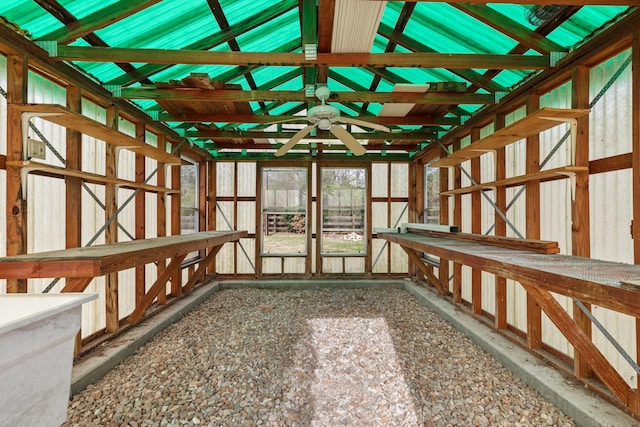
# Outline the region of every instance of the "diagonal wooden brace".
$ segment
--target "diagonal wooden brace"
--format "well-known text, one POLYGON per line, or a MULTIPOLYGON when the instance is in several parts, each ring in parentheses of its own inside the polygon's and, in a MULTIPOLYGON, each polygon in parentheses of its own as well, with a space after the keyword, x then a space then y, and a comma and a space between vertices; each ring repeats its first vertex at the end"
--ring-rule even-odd
POLYGON ((522 286, 526 289, 527 293, 535 300, 549 318, 592 368, 594 372, 601 380, 616 396, 623 403, 628 406, 633 392, 630 387, 587 335, 556 300, 550 292, 539 288, 532 284, 521 282, 522 286))
POLYGON ((203 259, 199 262, 197 270, 194 272, 187 282, 183 287, 183 293, 189 292, 196 282, 200 280, 203 276, 206 269, 210 266, 213 261, 215 257, 222 247, 222 245, 220 245, 212 248, 208 255, 203 259))
POLYGON ((174 272, 178 270, 187 253, 173 256, 170 263, 143 297, 138 305, 131 314, 128 319, 128 322, 134 324, 138 322, 144 314, 146 310, 151 304, 159 293, 165 287, 167 282, 174 272))
POLYGON ((402 248, 408 255, 410 260, 415 264, 427 278, 429 282, 437 288, 440 294, 444 295, 448 295, 448 289, 446 289, 437 277, 433 273, 432 267, 427 265, 418 255, 414 250, 401 246, 402 248))

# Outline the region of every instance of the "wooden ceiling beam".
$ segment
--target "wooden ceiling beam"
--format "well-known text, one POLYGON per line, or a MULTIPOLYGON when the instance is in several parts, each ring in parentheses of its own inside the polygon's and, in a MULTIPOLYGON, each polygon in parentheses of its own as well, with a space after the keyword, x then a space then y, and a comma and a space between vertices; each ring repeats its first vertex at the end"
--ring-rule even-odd
MULTIPOLYGON (((228 42, 246 32, 254 29, 265 23, 282 15, 297 7, 297 0, 283 0, 278 2, 266 13, 262 12, 248 17, 226 30, 220 31, 210 36, 205 37, 194 42, 184 48, 188 50, 207 50, 228 42)), ((143 80, 174 65, 175 64, 157 64, 147 64, 131 71, 123 75, 106 82, 105 85, 118 86, 126 86, 143 80)), ((137 62, 145 62, 143 61, 134 61, 137 62)))
MULTIPOLYGON (((63 7, 60 3, 55 0, 34 0, 37 4, 65 25, 69 25, 79 21, 78 19, 63 7)), ((108 48, 108 44, 94 33, 90 33, 82 37, 86 42, 95 47, 108 48)), ((130 73, 135 71, 135 67, 126 61, 113 61, 115 65, 121 69, 126 73, 130 73)), ((150 83, 150 81, 144 78, 140 78, 138 81, 145 83, 150 83)))
MULTIPOLYGON (((410 38, 388 26, 381 23, 378 30, 379 34, 414 52, 435 52, 435 50, 414 39, 410 38)), ((469 69, 456 69, 450 68, 447 70, 468 81, 473 85, 480 87, 492 92, 507 92, 506 88, 496 83, 492 80, 473 70, 469 69)), ((485 68, 495 68, 493 66, 485 68)))
MULTIPOLYGON (((202 146, 203 150, 224 149, 237 149, 260 150, 271 150, 279 148, 284 144, 280 143, 259 143, 253 142, 249 143, 223 142, 205 142, 202 146)), ((308 144, 297 144, 295 147, 296 150, 312 150, 335 151, 344 151, 345 147, 340 143, 335 144, 321 143, 314 143, 314 145, 308 144)), ((377 144, 365 145, 369 149, 395 151, 416 151, 419 147, 414 143, 412 144, 389 144, 381 145, 377 144)))
POLYGON ((106 27, 114 23, 124 19, 161 1, 162 0, 132 0, 124 2, 117 2, 107 6, 79 20, 70 22, 63 27, 46 34, 37 40, 57 41, 62 44, 66 44, 88 35, 93 32, 106 27))
POLYGON ((57 56, 53 56, 52 60, 63 61, 109 62, 140 62, 150 64, 174 64, 227 65, 249 66, 253 65, 268 66, 297 66, 310 67, 319 65, 345 67, 401 67, 466 69, 471 68, 536 70, 550 68, 550 57, 546 55, 535 56, 529 55, 465 54, 424 52, 406 53, 319 53, 317 60, 307 60, 303 53, 251 52, 223 52, 191 50, 140 49, 130 48, 67 46, 58 46, 57 56))
MULTIPOLYGON (((218 130, 212 129, 209 130, 186 131, 185 136, 190 138, 235 139, 249 139, 260 138, 283 139, 291 138, 299 129, 295 129, 291 131, 274 131, 270 132, 254 131, 240 131, 218 130)), ((357 140, 401 140, 418 141, 433 140, 437 139, 437 134, 430 132, 410 131, 389 133, 376 131, 374 132, 350 132, 357 140)), ((309 135, 303 139, 337 140, 338 138, 327 131, 319 131, 313 136, 309 135)))
MULTIPOLYGON (((304 121, 306 116, 284 115, 274 115, 276 116, 262 115, 232 114, 211 114, 191 113, 180 115, 172 115, 168 113, 160 113, 157 120, 169 122, 214 122, 219 123, 254 124, 267 124, 280 121, 292 121, 297 120, 304 121)), ((440 125, 451 126, 460 124, 460 119, 456 117, 410 116, 403 116, 399 117, 391 116, 358 116, 358 120, 387 125, 411 125, 415 126, 436 125, 440 125)))
MULTIPOLYGON (((267 91, 217 90, 193 88, 176 88, 158 89, 154 87, 137 87, 133 88, 122 88, 118 97, 126 99, 182 100, 221 102, 231 101, 236 102, 266 101, 273 102, 308 102, 311 98, 306 97, 304 91, 267 91)), ((424 93, 406 92, 332 92, 329 102, 359 102, 433 104, 493 104, 495 100, 494 94, 482 94, 447 92, 428 92, 424 93)))
POLYGON ((485 5, 480 5, 468 3, 455 3, 451 4, 458 9, 507 36, 517 41, 523 45, 542 54, 548 54, 552 52, 564 52, 568 50, 564 47, 531 30, 508 17, 502 14, 496 10, 485 5))

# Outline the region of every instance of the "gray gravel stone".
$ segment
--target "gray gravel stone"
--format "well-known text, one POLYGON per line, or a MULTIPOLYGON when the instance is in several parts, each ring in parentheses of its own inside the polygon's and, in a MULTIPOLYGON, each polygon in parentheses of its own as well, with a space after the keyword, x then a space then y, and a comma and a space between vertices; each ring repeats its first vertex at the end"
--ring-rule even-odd
POLYGON ((90 387, 73 397, 69 404, 67 426, 377 426, 573 426, 572 421, 456 330, 401 289, 365 290, 276 290, 236 289, 218 292, 174 325, 168 328, 90 387))

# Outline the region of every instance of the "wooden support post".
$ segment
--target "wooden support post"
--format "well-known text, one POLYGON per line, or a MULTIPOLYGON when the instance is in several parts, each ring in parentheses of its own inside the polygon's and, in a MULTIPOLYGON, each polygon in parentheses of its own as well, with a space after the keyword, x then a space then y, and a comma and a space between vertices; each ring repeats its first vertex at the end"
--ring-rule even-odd
MULTIPOLYGON (((481 314, 482 310, 482 271, 478 269, 472 269, 471 274, 472 298, 472 312, 475 314, 481 314)), ((471 219, 472 233, 477 234, 482 234, 482 207, 481 203, 482 197, 480 191, 474 191, 471 195, 471 219)), ((481 177, 480 156, 471 160, 471 176, 474 182, 479 184, 481 181, 481 177)), ((472 128, 471 133, 471 141, 472 143, 480 139, 480 128, 472 128)))
MULTIPOLYGON (((504 329, 508 327, 507 316, 507 281, 505 277, 495 276, 495 307, 494 324, 496 329, 504 329)), ((506 155, 505 148, 503 147, 496 151, 495 158, 495 177, 496 181, 506 178, 506 155)), ((506 215, 506 208, 507 204, 506 197, 506 188, 502 186, 495 189, 495 200, 497 209, 506 215)), ((496 212, 494 216, 495 226, 495 236, 506 236, 506 221, 496 212)), ((499 113, 494 116, 494 132, 505 127, 505 114, 499 113)))
MULTIPOLYGON (((22 196, 26 190, 22 188, 21 170, 17 167, 7 165, 6 174, 6 252, 8 256, 24 254, 27 252, 27 200, 22 196)), ((7 105, 27 103, 28 98, 27 94, 28 80, 28 64, 26 58, 18 55, 7 55, 7 105)), ((22 124, 20 112, 11 108, 7 108, 7 161, 24 161, 22 124)), ((27 279, 7 279, 7 293, 27 293, 27 279)))
MULTIPOLYGON (((313 172, 312 162, 307 163, 306 183, 307 187, 306 215, 306 231, 307 241, 306 239, 307 254, 305 258, 305 278, 312 278, 312 267, 313 263, 312 254, 313 253, 312 246, 313 242, 312 235, 313 225, 315 220, 313 210, 312 212, 313 202, 312 196, 313 192, 313 183, 312 170, 313 172)), ((259 229, 260 220, 258 215, 257 226, 259 229)), ((258 228, 257 232, 259 232, 258 228)))
POLYGON ((261 248, 264 240, 265 234, 263 234, 261 228, 263 219, 265 222, 268 218, 263 218, 262 211, 262 197, 263 175, 263 164, 259 162, 256 165, 256 204, 255 208, 256 216, 255 236, 256 234, 255 247, 255 275, 258 280, 262 277, 263 261, 261 254, 261 248))
MULTIPOLYGON (((65 247, 70 249, 82 246, 81 237, 82 216, 81 203, 82 180, 78 177, 67 176, 65 180, 65 247)), ((82 140, 81 133, 75 130, 66 128, 66 162, 65 166, 70 169, 78 170, 82 170, 82 140)), ((81 113, 81 91, 79 87, 70 85, 66 89, 66 105, 69 110, 74 112, 81 113)), ((75 337, 74 354, 77 355, 81 352, 82 344, 82 330, 79 330, 75 337)), ((84 286, 87 287, 91 280, 90 277, 84 286)), ((69 285, 69 278, 65 282, 65 287, 69 285)))
MULTIPOLYGON (((156 200, 156 209, 157 237, 163 237, 167 235, 167 220, 166 216, 167 200, 167 196, 165 192, 158 192, 156 200)), ((166 167, 164 163, 158 163, 158 169, 156 177, 158 187, 166 187, 166 167)), ((157 261, 157 277, 162 274, 166 267, 166 260, 162 259, 157 261)), ((163 305, 166 304, 166 289, 158 293, 157 300, 159 305, 163 305)), ((166 147, 166 140, 164 134, 159 134, 157 137, 157 147, 166 147)))
MULTIPOLYGON (((232 229, 237 229, 238 219, 238 179, 239 181, 238 172, 238 162, 234 161, 233 166, 234 164, 233 172, 234 176, 233 197, 233 210, 232 229)), ((233 242, 233 270, 234 274, 238 274, 238 257, 239 252, 238 250, 239 242, 233 242)))
MULTIPOLYGON (((118 284, 118 272, 105 275, 106 323, 106 328, 107 332, 116 332, 119 328, 118 284)), ((117 224, 118 220, 116 216, 117 206, 117 190, 114 184, 108 183, 105 186, 105 221, 111 221, 105 230, 105 243, 116 243, 118 240, 117 236, 118 230, 117 224)), ((117 178, 117 151, 115 145, 106 142, 105 161, 105 176, 109 178, 117 178)), ((106 126, 114 129, 118 129, 118 110, 114 107, 109 107, 106 111, 106 126)))
MULTIPOLYGON (((440 224, 446 225, 450 224, 449 219, 449 195, 440 195, 439 198, 440 203, 439 220, 440 224)), ((449 260, 440 257, 440 264, 438 272, 440 281, 449 293, 449 260)), ((439 183, 440 193, 448 190, 449 172, 449 168, 439 168, 439 183)), ((456 225, 460 224, 453 224, 456 225)))
MULTIPOLYGON (((525 185, 525 196, 526 238, 531 239, 540 239, 540 181, 528 181, 525 185)), ((541 310, 535 300, 527 292, 527 343, 529 348, 536 349, 542 347, 542 315, 541 310)), ((532 135, 526 139, 526 173, 531 174, 539 171, 539 135, 532 135)), ((531 94, 527 97, 526 104, 527 114, 531 114, 540 108, 539 98, 539 94, 531 94)))
MULTIPOLYGON (((576 182, 575 195, 572 205, 572 255, 590 258, 590 252, 589 171, 576 172, 576 182)), ((577 66, 572 71, 572 108, 589 108, 589 67, 577 66)), ((575 153, 575 166, 589 166, 589 115, 578 118, 575 153)), ((590 377, 593 373, 586 360, 586 356, 579 351, 574 353, 574 374, 579 378, 590 377)), ((573 317, 576 323, 580 326, 587 336, 591 337, 592 331, 590 319, 574 303, 573 312, 573 317)), ((591 309, 590 304, 585 304, 586 309, 591 309)))
MULTIPOLYGON (((408 218, 410 223, 424 223, 424 164, 413 161, 409 165, 408 194, 408 218)), ((415 276, 418 272, 419 266, 410 261, 409 264, 409 276, 415 276)), ((392 223, 389 223, 388 227, 391 227, 392 223)), ((391 202, 387 204, 391 207, 391 202)), ((391 217, 389 215, 389 221, 391 221, 391 217)), ((391 197, 390 192, 387 196, 391 197)))
MULTIPOLYGON (((145 191, 139 191, 135 198, 135 239, 146 239, 146 195, 145 191)), ((135 267, 135 300, 137 306, 145 294, 146 280, 146 274, 145 265, 135 267)), ((145 182, 146 174, 146 156, 136 153, 135 156, 135 181, 141 183, 145 182)), ((145 124, 137 122, 135 132, 136 139, 145 142, 145 124)))
MULTIPOLYGON (((462 303, 462 265, 459 263, 453 263, 453 303, 462 303)), ((454 197, 454 201, 453 224, 461 227, 462 223, 462 195, 457 193, 454 197)), ((461 177, 461 171, 459 167, 455 167, 453 179, 454 189, 461 188, 462 184, 461 177)), ((453 144, 453 150, 455 151, 460 149, 461 143, 459 139, 456 139, 453 144)))
POLYGON ((531 284, 521 283, 527 292, 545 312, 550 319, 567 339, 582 356, 586 362, 590 365, 601 380, 614 394, 623 404, 628 405, 633 392, 625 381, 592 341, 590 336, 576 323, 555 299, 550 292, 539 288, 531 284))
MULTIPOLYGON (((633 195, 633 219, 631 233, 632 233, 634 252, 634 264, 640 264, 640 30, 633 33, 632 58, 632 167, 633 179, 632 177, 633 195)), ((636 362, 640 363, 640 316, 636 318, 636 362)), ((637 398, 634 405, 640 409, 640 403, 637 398)), ((640 385, 640 375, 637 375, 637 381, 640 385)))
MULTIPOLYGON (((171 194, 170 221, 172 235, 181 235, 181 193, 171 194)), ((173 275, 171 277, 171 288, 170 295, 174 297, 179 297, 182 292, 182 272, 180 268, 178 268, 173 271, 173 275)), ((171 167, 171 188, 177 190, 181 189, 181 165, 176 165, 171 167)), ((173 142, 175 147, 179 142, 173 142)))
POLYGON ((373 231, 372 222, 372 208, 371 210, 372 202, 372 172, 371 163, 368 163, 365 167, 365 172, 366 186, 365 193, 366 191, 365 200, 365 226, 366 250, 364 272, 367 278, 372 278, 372 235, 373 231))
MULTIPOLYGON (((207 230, 216 230, 216 210, 215 206, 216 194, 216 187, 217 183, 216 176, 216 163, 208 159, 206 163, 207 167, 207 183, 206 206, 206 224, 207 230)), ((215 266, 216 262, 215 257, 208 269, 207 274, 215 274, 216 270, 215 266)))

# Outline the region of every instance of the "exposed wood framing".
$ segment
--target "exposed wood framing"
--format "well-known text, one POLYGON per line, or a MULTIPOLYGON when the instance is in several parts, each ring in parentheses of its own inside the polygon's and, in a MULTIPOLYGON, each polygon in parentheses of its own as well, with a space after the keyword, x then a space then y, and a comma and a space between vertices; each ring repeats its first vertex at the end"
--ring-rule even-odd
MULTIPOLYGON (((6 191, 6 255, 19 255, 27 252, 27 202, 25 196, 26 189, 22 187, 21 173, 19 168, 7 164, 6 191)), ((26 58, 16 55, 8 55, 7 60, 7 84, 8 88, 7 105, 20 104, 27 102, 27 90, 28 66, 26 58)), ((20 113, 8 107, 7 115, 7 162, 19 161, 24 159, 23 146, 23 138, 20 113)), ((7 293, 27 293, 27 281, 23 279, 12 279, 7 281, 7 293)))
MULTIPOLYGON (((528 181, 525 185, 526 237, 529 239, 540 239, 540 183, 538 179, 533 181, 528 181)), ((527 293, 527 343, 529 348, 536 349, 542 347, 542 312, 536 300, 527 293)), ((539 165, 540 147, 538 134, 528 136, 526 140, 526 165, 525 169, 527 174, 535 174, 540 170, 539 165)), ((538 94, 532 93, 527 97, 526 104, 526 109, 527 115, 533 114, 540 109, 540 100, 538 94)))
MULTIPOLYGON (((119 328, 118 280, 118 272, 108 274, 105 278, 106 320, 106 330, 111 333, 116 332, 119 328)), ((118 240, 117 195, 117 190, 114 184, 108 182, 105 186, 105 222, 110 222, 105 229, 105 243, 116 243, 118 240)), ((105 177, 112 179, 117 179, 117 169, 118 151, 114 144, 107 143, 105 155, 105 177)), ((109 107, 106 111, 106 122, 107 126, 117 131, 118 123, 118 111, 116 107, 109 107)))
MULTIPOLYGON (((479 315, 482 311, 482 271, 477 269, 471 269, 471 295, 472 312, 479 315)), ((471 194, 471 232, 475 234, 482 234, 482 204, 481 206, 482 199, 480 191, 476 191, 471 194)), ((481 183, 480 157, 471 159, 470 164, 471 169, 470 173, 473 183, 481 183)), ((480 139, 480 128, 473 128, 471 131, 471 144, 480 139)))
MULTIPOLYGON (((462 264, 454 262, 453 265, 453 301, 457 303, 462 303, 462 264)), ((453 226, 454 225, 461 227, 462 223, 462 196, 457 194, 454 198, 453 226)), ((453 170, 453 181, 454 189, 461 188, 462 184, 462 174, 459 167, 455 167, 453 170)), ((459 150, 461 145, 460 138, 453 143, 453 150, 459 150)))
MULTIPOLYGON (((497 329, 504 329, 508 327, 507 316, 507 287, 506 278, 499 276, 495 276, 495 295, 494 324, 497 329)), ((495 159, 495 176, 497 182, 506 178, 506 159, 505 146, 496 150, 495 159)), ((504 186, 496 187, 495 194, 495 198, 496 208, 501 212, 506 214, 507 209, 506 190, 504 186)), ((506 222, 498 212, 494 212, 495 236, 506 236, 506 222)), ((494 132, 504 128, 505 124, 505 114, 496 114, 494 118, 494 132)))
MULTIPOLYGON (((181 193, 171 194, 170 201, 171 201, 170 220, 171 235, 177 235, 181 234, 181 193)), ((170 295, 173 297, 179 297, 182 293, 182 273, 179 269, 174 271, 171 280, 170 295)), ((180 166, 174 166, 171 167, 171 188, 175 190, 181 190, 181 177, 180 166)), ((173 143, 173 151, 176 151, 177 144, 173 143)))
MULTIPOLYGON (((146 193, 140 190, 135 197, 135 239, 146 239, 146 193)), ((146 271, 144 266, 138 266, 135 270, 135 298, 136 304, 139 304, 145 292, 146 282, 146 271)), ((146 160, 145 156, 135 153, 135 178, 136 182, 144 182, 146 175, 146 160)), ((135 123, 136 140, 137 139, 144 143, 145 139, 145 126, 141 123, 135 123)))
MULTIPOLYGON (((576 172, 575 185, 575 194, 572 201, 572 254, 585 257, 590 257, 589 172, 576 172)), ((589 108, 589 68, 580 66, 573 69, 572 82, 572 108, 589 108)), ((589 116, 584 116, 578 119, 575 153, 575 166, 589 166, 589 116)), ((579 378, 589 377, 591 373, 590 365, 587 361, 586 355, 578 349, 574 356, 574 373, 579 378)), ((573 309, 573 319, 589 338, 591 337, 591 322, 575 303, 573 309)), ((590 304, 585 304, 586 309, 590 309, 590 304)))

